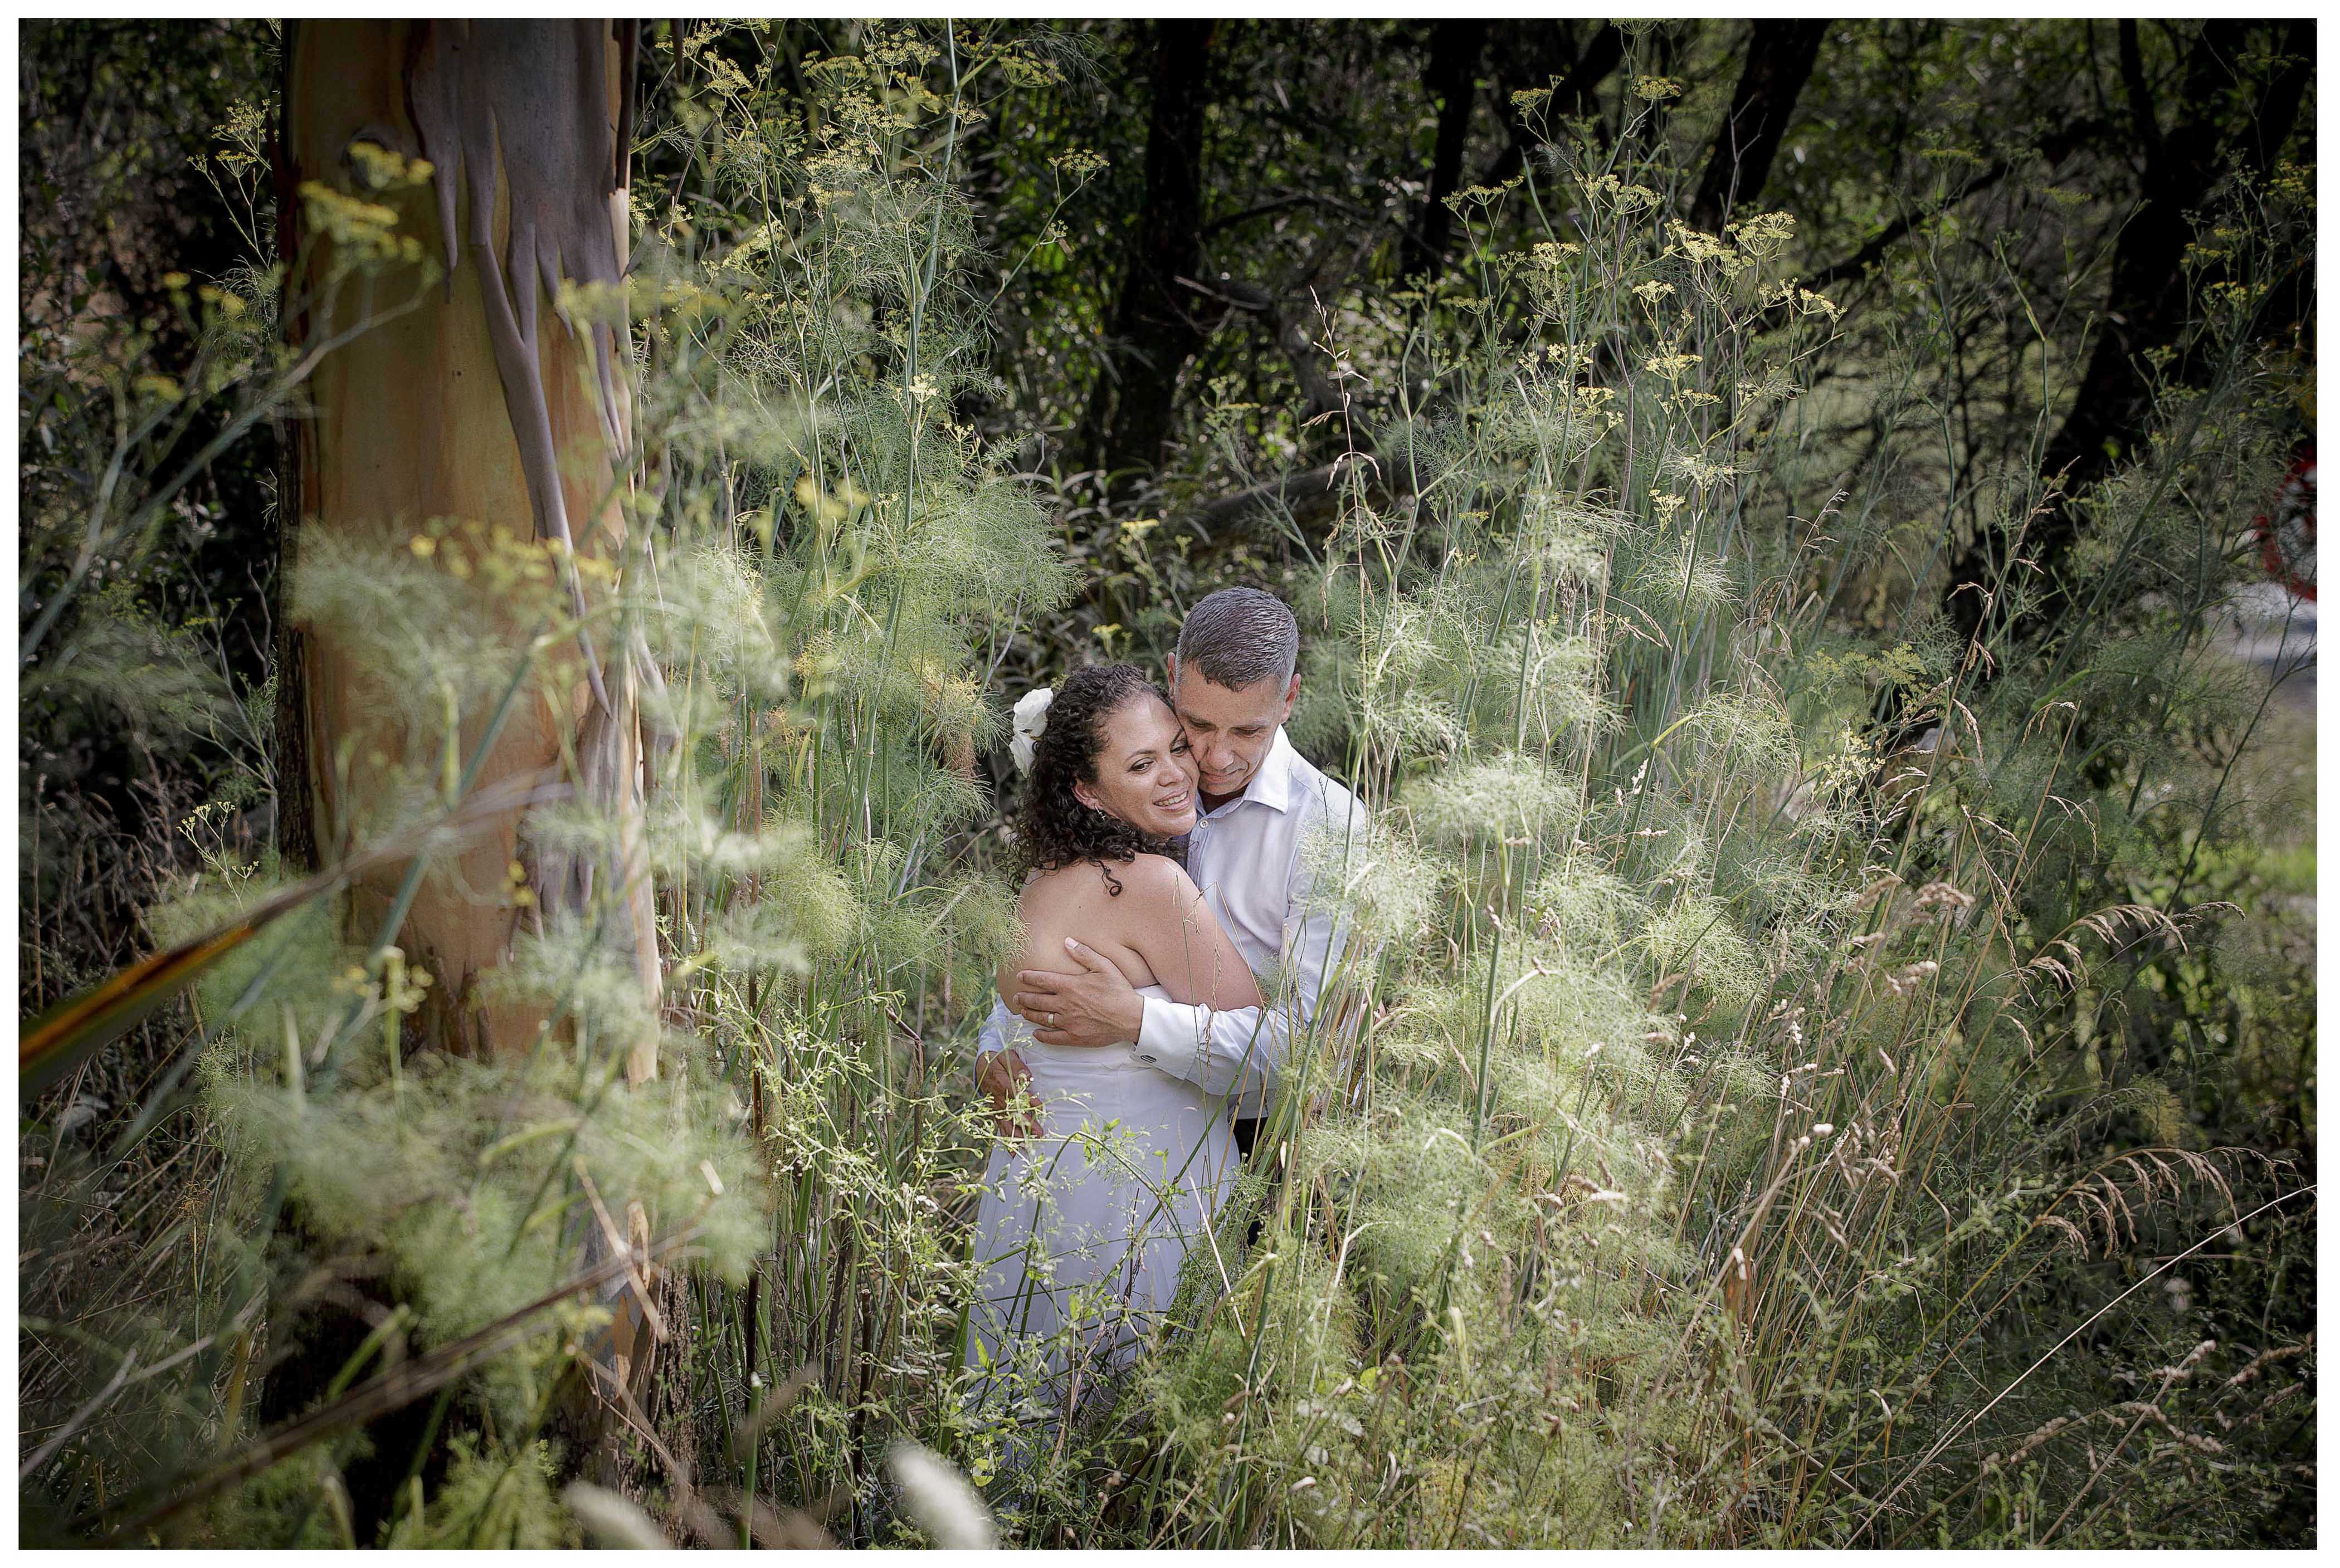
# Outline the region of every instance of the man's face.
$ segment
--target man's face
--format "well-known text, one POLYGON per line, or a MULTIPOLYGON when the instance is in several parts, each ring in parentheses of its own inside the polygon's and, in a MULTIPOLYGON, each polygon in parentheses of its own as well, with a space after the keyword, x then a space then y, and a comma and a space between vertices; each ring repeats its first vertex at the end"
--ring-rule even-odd
POLYGON ((1243 688, 1230 688, 1215 684, 1198 672, 1182 673, 1174 656, 1169 664, 1173 705, 1188 740, 1201 793, 1216 798, 1242 794, 1266 756, 1279 726, 1288 718, 1300 684, 1296 674, 1287 685, 1270 677, 1243 688))

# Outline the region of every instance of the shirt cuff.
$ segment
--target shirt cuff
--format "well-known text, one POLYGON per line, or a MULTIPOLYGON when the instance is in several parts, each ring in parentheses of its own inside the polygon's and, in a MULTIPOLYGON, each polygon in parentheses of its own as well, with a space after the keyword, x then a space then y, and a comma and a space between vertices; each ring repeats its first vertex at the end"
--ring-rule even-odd
POLYGON ((1210 1010, 1200 1005, 1180 1004, 1163 997, 1143 997, 1144 1019, 1135 1052, 1138 1059, 1175 1078, 1193 1081, 1207 1033, 1210 1010))

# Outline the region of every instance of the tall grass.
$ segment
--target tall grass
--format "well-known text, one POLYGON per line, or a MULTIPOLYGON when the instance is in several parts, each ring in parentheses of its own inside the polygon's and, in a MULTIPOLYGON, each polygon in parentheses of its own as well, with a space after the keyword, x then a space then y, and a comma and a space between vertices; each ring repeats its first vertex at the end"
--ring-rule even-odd
MULTIPOLYGON (((1851 350, 1834 304, 1797 287, 1786 215, 1691 233, 1652 78, 1641 123, 1605 147, 1559 123, 1519 184, 1463 198, 1482 236, 1531 228, 1440 291, 1330 301, 1320 344, 1354 392, 1336 525, 1277 541, 1307 655, 1294 739, 1372 804, 1370 845, 1324 863, 1355 929, 1219 1233, 1233 1288, 1197 1279, 1141 1366, 1029 1453, 1030 1407, 977 1408, 962 1372, 973 1190, 989 1136, 965 1061, 1016 922, 994 825, 1003 677, 1165 636, 1204 557, 1134 518, 1075 541, 959 409, 990 368, 960 161, 985 104, 1080 68, 1038 35, 871 28, 855 54, 808 62, 803 104, 703 26, 681 38, 683 99, 654 136, 684 177, 637 200, 637 265, 622 297, 569 296, 570 314, 628 323, 638 350, 635 538, 605 613, 658 671, 649 829, 668 986, 651 1019, 584 923, 533 933, 503 978, 508 996, 553 1019, 523 1060, 458 1062, 408 1049, 421 980, 322 907, 240 950, 198 993, 197 1188, 156 1182, 187 1265, 155 1307, 47 1334, 92 1341, 80 1402, 44 1432, 25 1484, 46 1532, 253 1543, 541 1544, 580 1539, 901 1544, 973 1526, 907 1439, 975 1479, 1006 1539, 1027 1545, 2086 1544, 2215 1539, 2298 1487, 2313 1348, 2273 1319, 2258 1343, 2201 1346, 2167 1282, 2223 1248, 2236 1275, 2295 1266, 2313 1177, 2204 1143, 2186 1119, 2185 1066, 2126 1060, 2121 1011, 2175 989, 2229 920, 2206 886, 2265 696, 2210 642, 2266 451, 2266 370, 2246 332, 2256 260, 2310 222, 2302 182, 2245 193, 2199 326, 2222 367, 2093 504, 2073 614, 2044 646, 2007 619, 1965 647, 1924 611, 1931 567, 1899 554, 1914 494, 1934 531, 2031 517, 2045 498, 2028 468, 1972 478, 1933 357, 1981 302, 1988 252, 1943 235, 1891 333, 1851 350), (600 1227, 663 1247, 648 1375, 580 1419, 610 1306, 582 1237, 600 1227), (1120 642, 1039 640, 1076 589, 1066 547, 1122 564, 1120 642), (394 1396, 396 1419, 255 1455, 269 1416, 394 1396), (646 1029, 661 1040, 661 1079, 629 1089, 620 1059, 646 1029), (1838 427, 1852 398, 1890 435, 1861 458, 1838 427), (362 1332, 316 1338, 319 1302, 354 1310, 362 1332)), ((409 691, 414 812, 444 810, 457 709, 553 676, 541 646, 452 638, 446 532, 431 547, 303 564, 302 613, 372 646, 409 691)), ((199 891, 155 917, 164 935, 197 931, 288 879, 214 844, 199 891)), ((543 552, 507 539, 473 565, 563 614, 543 552)), ((620 829, 570 805, 538 814, 539 851, 602 846, 620 829)), ((2047 429, 2060 368, 2045 337, 2015 413, 2047 429)))

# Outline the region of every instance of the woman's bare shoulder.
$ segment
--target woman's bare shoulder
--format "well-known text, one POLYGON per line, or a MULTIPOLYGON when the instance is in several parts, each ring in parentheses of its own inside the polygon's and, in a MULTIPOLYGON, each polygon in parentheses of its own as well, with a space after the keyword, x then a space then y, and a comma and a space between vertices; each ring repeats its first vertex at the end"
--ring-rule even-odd
POLYGON ((1027 922, 1041 912, 1104 911, 1115 902, 1112 881, 1126 883, 1134 868, 1117 863, 1101 867, 1098 862, 1084 860, 1036 873, 1027 879, 1019 896, 1019 912, 1027 922))
POLYGON ((1060 896, 1069 892, 1111 897, 1113 883, 1133 883, 1149 889, 1192 888, 1194 884, 1185 868, 1170 855, 1141 852, 1126 862, 1083 860, 1031 873, 1024 885, 1024 895, 1060 896))
POLYGON ((1145 984, 1154 977, 1138 950, 1137 939, 1148 925, 1159 922, 1152 912, 1160 906, 1136 892, 1137 867, 1117 863, 1102 869, 1095 861, 1083 861, 1033 874, 1026 883, 1019 897, 1019 914, 1025 925, 1025 942, 1017 963, 1001 970, 1004 987, 1016 968, 1072 973, 1079 967, 1065 956, 1060 944, 1064 938, 1076 938, 1119 966, 1133 985, 1145 984), (1122 886, 1125 896, 1115 896, 1105 877, 1108 871, 1122 886))
POLYGON ((1181 916, 1202 894, 1183 865, 1171 856, 1144 853, 1135 859, 1125 876, 1140 897, 1148 918, 1157 918, 1165 912, 1181 916))
POLYGON ((1141 853, 1135 856, 1125 874, 1151 892, 1175 892, 1193 889, 1194 884, 1184 866, 1170 855, 1150 853, 1141 853))
POLYGON ((1076 873, 1089 869, 1086 862, 1034 871, 1026 877, 1019 892, 1019 901, 1026 902, 1056 898, 1076 886, 1076 873))

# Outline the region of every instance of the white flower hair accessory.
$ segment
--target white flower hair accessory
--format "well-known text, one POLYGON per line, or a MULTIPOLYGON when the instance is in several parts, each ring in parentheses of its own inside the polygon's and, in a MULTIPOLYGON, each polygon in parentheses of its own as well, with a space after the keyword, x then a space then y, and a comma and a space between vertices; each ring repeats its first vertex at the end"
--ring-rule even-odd
POLYGON ((1047 714, 1055 696, 1053 688, 1044 686, 1029 692, 1013 706, 1013 734, 1010 743, 1011 754, 1019 772, 1028 774, 1033 765, 1036 741, 1046 732, 1047 714))

